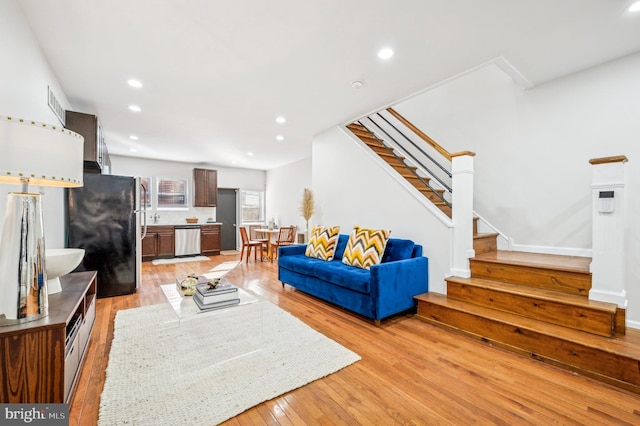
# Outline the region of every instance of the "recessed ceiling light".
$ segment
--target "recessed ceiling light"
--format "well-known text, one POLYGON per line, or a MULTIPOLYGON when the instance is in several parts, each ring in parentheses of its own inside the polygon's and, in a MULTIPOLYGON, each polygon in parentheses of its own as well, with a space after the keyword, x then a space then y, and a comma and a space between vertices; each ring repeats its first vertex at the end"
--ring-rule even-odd
POLYGON ((276 140, 281 141, 285 140, 284 139, 284 136, 282 135, 277 135, 276 138, 276 140))
POLYGON ((130 148, 129 151, 132 152, 136 152, 138 151, 134 148, 130 148))
POLYGON ((390 58, 393 56, 394 52, 391 48, 382 48, 382 49, 378 51, 378 57, 381 59, 385 60, 390 58))
POLYGON ((131 79, 127 80, 127 82, 130 86, 136 88, 140 88, 142 87, 142 83, 138 80, 134 79, 131 79))
POLYGON ((252 156, 255 154, 252 152, 248 152, 247 154, 248 156, 252 156))
POLYGON ((237 160, 236 162, 235 160, 231 162, 232 165, 236 165, 237 164, 237 160))
POLYGON ((141 110, 141 108, 139 106, 135 105, 131 105, 127 108, 130 110, 136 112, 140 112, 141 110))
POLYGON ((358 89, 364 85, 363 81, 357 80, 352 82, 352 87, 356 89, 358 89))
POLYGON ((138 140, 139 138, 138 136, 134 135, 130 135, 129 138, 131 140, 138 140))
POLYGON ((640 1, 638 1, 634 3, 627 9, 631 12, 635 12, 640 11, 640 1))
POLYGON ((284 124, 286 122, 286 118, 282 116, 278 116, 275 120, 276 122, 280 124, 284 124))

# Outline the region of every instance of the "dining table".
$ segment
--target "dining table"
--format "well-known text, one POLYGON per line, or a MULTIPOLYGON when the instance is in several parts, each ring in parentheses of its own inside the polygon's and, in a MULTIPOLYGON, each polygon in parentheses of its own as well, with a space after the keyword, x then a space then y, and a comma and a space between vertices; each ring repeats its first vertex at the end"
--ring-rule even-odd
POLYGON ((279 233, 279 229, 277 229, 259 228, 254 230, 255 233, 263 235, 266 235, 267 249, 267 253, 266 260, 271 260, 271 247, 273 238, 279 233))

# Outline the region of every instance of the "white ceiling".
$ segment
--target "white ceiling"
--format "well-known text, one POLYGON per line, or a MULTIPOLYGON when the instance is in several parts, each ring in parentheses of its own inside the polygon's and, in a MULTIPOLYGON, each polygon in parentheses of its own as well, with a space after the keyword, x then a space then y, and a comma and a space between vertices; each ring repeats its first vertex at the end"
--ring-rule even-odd
POLYGON ((62 88, 76 110, 97 114, 103 124, 109 151, 114 154, 219 165, 264 169, 276 167, 310 156, 312 135, 390 104, 466 70, 502 56, 534 85, 640 51, 640 12, 626 12, 632 0, 237 0, 20 0, 20 4, 62 88), (396 54, 388 61, 380 61, 375 54, 383 45, 392 47, 396 54), (128 78, 138 78, 145 86, 135 90, 126 84, 128 78), (138 104, 143 110, 136 114, 127 109, 130 104, 138 104), (288 118, 284 126, 274 122, 278 114, 288 118), (350 84, 361 79, 365 85, 355 90, 350 84), (135 143, 128 138, 132 133, 140 137, 135 143), (279 133, 286 138, 280 143, 275 138, 279 133))

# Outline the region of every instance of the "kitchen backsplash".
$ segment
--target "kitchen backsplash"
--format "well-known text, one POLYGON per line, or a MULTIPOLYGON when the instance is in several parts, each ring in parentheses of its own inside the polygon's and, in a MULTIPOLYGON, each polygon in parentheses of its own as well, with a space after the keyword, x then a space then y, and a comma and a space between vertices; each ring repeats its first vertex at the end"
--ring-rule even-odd
POLYGON ((174 210, 148 210, 146 214, 147 216, 147 225, 176 225, 187 224, 186 219, 195 217, 198 218, 198 224, 203 224, 210 220, 216 221, 216 208, 193 208, 193 207, 188 210, 182 210, 178 211, 174 210))

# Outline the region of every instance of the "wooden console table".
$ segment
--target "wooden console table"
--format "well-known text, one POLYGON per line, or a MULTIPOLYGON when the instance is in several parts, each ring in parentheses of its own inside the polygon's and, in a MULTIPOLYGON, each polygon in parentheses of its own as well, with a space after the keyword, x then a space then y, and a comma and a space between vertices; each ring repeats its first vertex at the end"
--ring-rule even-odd
POLYGON ((70 399, 82 365, 95 320, 96 294, 96 272, 90 271, 69 274, 60 278, 63 291, 49 296, 49 315, 38 320, 16 325, 0 327, 0 403, 68 403, 70 399))

